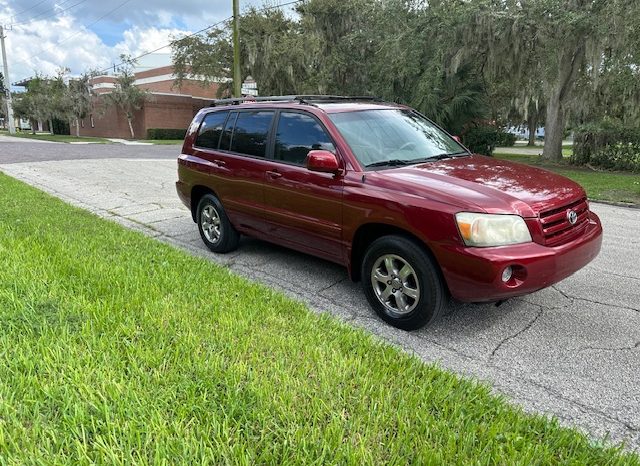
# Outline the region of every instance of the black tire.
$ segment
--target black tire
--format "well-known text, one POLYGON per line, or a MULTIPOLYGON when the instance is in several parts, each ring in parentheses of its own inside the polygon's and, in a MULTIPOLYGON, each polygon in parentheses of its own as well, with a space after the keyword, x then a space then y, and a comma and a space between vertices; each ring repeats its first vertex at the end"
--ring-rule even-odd
POLYGON ((200 200, 197 207, 196 216, 196 221, 201 238, 207 247, 212 251, 218 253, 226 253, 235 250, 238 245, 240 235, 230 222, 222 205, 218 199, 212 194, 205 194, 200 200))
POLYGON ((448 294, 443 282, 438 266, 423 247, 415 241, 402 236, 391 235, 379 238, 369 246, 362 263, 361 275, 364 292, 371 306, 380 318, 391 325, 404 330, 415 330, 430 324, 440 317, 446 307, 448 294))

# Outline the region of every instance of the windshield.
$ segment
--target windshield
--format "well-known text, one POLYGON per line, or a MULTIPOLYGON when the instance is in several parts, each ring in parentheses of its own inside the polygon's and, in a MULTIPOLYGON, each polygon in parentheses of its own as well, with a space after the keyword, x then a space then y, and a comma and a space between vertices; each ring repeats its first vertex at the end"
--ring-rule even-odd
POLYGON ((465 148, 432 123, 414 112, 400 109, 382 109, 330 114, 329 116, 344 137, 354 154, 362 165, 366 167, 377 167, 405 165, 454 156, 470 154, 465 148))

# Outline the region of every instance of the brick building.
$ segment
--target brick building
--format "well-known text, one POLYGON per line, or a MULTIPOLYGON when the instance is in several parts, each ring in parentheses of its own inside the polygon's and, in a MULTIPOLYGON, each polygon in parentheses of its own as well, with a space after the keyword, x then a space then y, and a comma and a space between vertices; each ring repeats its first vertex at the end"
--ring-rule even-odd
MULTIPOLYGON (((135 85, 150 92, 148 101, 144 103, 143 108, 134 114, 133 126, 136 139, 146 139, 147 130, 153 128, 186 129, 199 109, 209 106, 211 102, 216 96, 219 84, 212 84, 204 87, 201 81, 195 78, 185 79, 180 86, 174 85, 175 77, 172 66, 161 66, 135 72, 135 85)), ((91 82, 94 93, 97 94, 94 112, 80 122, 80 136, 87 136, 121 138, 127 139, 131 137, 126 117, 114 107, 105 108, 100 99, 101 94, 109 93, 116 87, 116 77, 111 75, 93 77, 91 82)))

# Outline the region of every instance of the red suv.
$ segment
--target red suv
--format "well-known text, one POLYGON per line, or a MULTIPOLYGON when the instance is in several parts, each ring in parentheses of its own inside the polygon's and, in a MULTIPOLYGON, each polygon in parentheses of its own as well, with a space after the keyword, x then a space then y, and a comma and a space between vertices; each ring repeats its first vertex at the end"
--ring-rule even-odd
POLYGON ((584 190, 575 182, 541 169, 472 154, 442 129, 411 108, 373 99, 323 96, 285 96, 253 100, 231 99, 215 102, 214 107, 200 110, 189 127, 178 163, 177 193, 191 211, 205 245, 214 252, 223 253, 236 249, 240 234, 252 236, 345 265, 352 279, 361 281, 368 301, 380 317, 396 327, 411 330, 433 322, 441 314, 449 296, 468 302, 499 301, 545 288, 573 274, 599 254, 603 231, 598 217, 590 211, 584 190))

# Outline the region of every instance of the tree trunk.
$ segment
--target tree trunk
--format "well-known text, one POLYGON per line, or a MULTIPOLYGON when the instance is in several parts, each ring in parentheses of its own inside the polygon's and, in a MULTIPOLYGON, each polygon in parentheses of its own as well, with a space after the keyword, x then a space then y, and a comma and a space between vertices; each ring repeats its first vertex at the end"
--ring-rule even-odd
POLYGON ((537 118, 533 115, 530 113, 527 121, 528 133, 529 131, 528 138, 528 146, 535 146, 537 126, 537 118))
POLYGON ((76 137, 80 137, 80 123, 79 118, 76 118, 75 122, 76 130, 76 137))
POLYGON ((585 56, 585 37, 579 36, 572 41, 565 44, 565 48, 559 52, 558 61, 558 74, 548 100, 545 125, 545 141, 542 156, 545 160, 562 161, 562 143, 565 126, 565 104, 570 98, 577 75, 585 56))
POLYGON ((545 126, 544 145, 542 158, 547 160, 562 161, 562 144, 565 122, 564 115, 564 111, 560 97, 555 93, 549 100, 547 106, 547 112, 545 126))
POLYGON ((49 125, 49 130, 50 134, 54 135, 53 123, 52 119, 49 119, 48 123, 49 125))
POLYGON ((129 117, 127 117, 127 119, 131 135, 132 140, 133 139, 135 138, 134 133, 133 127, 132 124, 132 119, 129 117))

